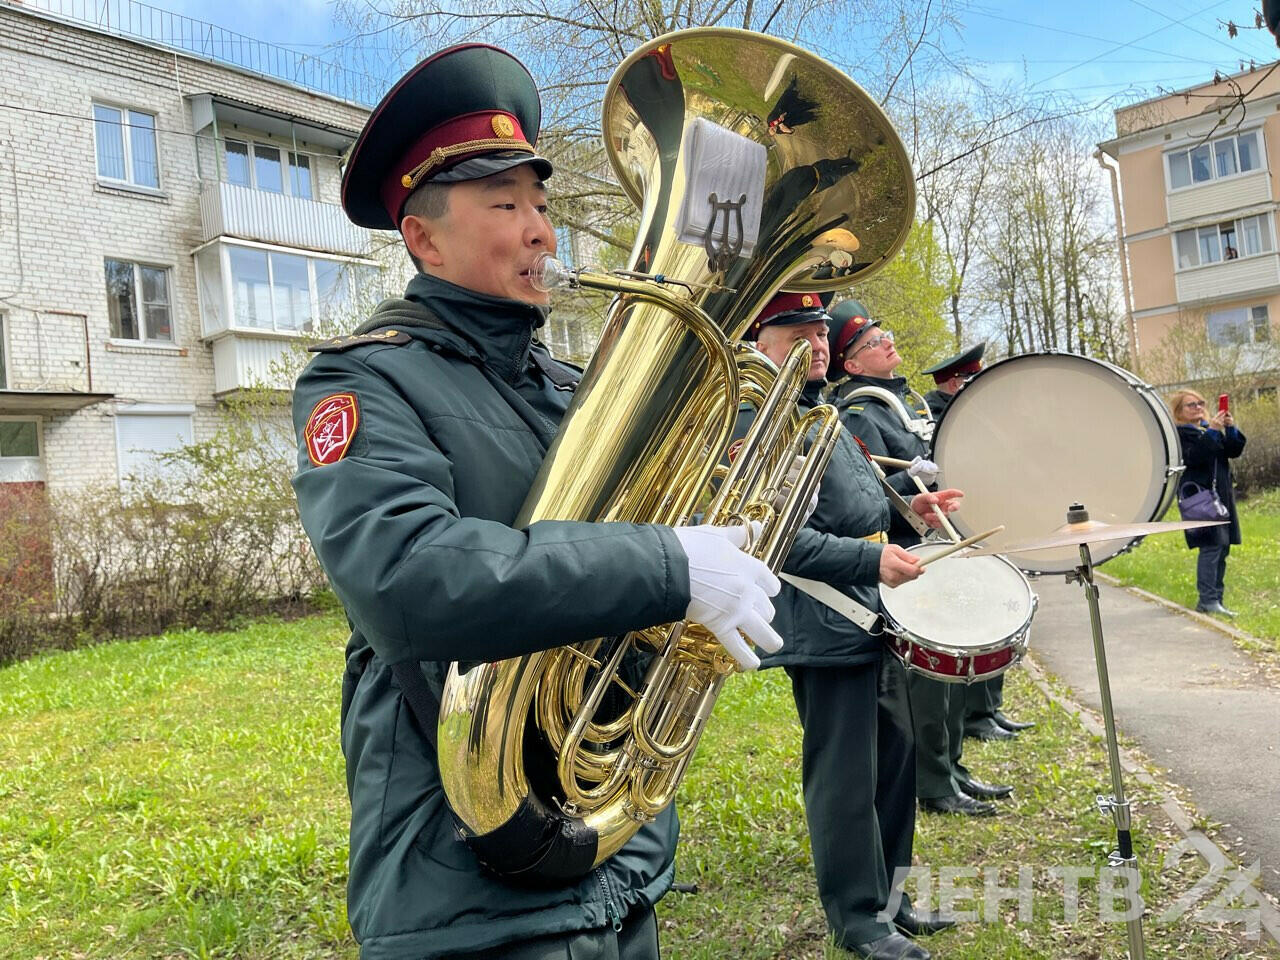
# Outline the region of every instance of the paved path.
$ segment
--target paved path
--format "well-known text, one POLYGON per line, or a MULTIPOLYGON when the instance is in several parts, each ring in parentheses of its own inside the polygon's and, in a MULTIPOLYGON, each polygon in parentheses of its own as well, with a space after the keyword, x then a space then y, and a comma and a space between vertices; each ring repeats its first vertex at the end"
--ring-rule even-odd
MULTIPOLYGON (((1151 760, 1168 769, 1171 780, 1189 789, 1199 813, 1225 825, 1224 837, 1245 839, 1240 859, 1245 866, 1260 857, 1263 887, 1280 896, 1280 688, 1270 683, 1253 660, 1235 649, 1229 636, 1190 617, 1102 582, 1100 604, 1114 711, 1120 732, 1136 741, 1151 760)), ((1069 685, 1076 700, 1101 713, 1086 597, 1079 584, 1066 584, 1061 575, 1040 578, 1032 583, 1041 603, 1032 628, 1031 651, 1037 662, 1069 685)))

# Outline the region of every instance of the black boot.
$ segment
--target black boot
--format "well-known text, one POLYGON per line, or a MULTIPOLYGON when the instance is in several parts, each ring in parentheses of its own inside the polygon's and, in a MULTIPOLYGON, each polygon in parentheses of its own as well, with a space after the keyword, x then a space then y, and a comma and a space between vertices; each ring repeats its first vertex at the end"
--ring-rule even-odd
POLYGON ((952 919, 945 918, 940 911, 927 911, 921 912, 911 908, 906 908, 898 914, 894 922, 901 931, 911 937, 926 936, 954 926, 956 921, 952 919))
POLYGON ((927 812, 936 813, 959 814, 984 817, 997 815, 997 808, 993 803, 977 800, 966 794, 962 794, 935 798, 923 798, 919 800, 920 808, 927 812))
POLYGON ((856 945, 849 948, 855 955, 870 960, 930 960, 930 953, 901 934, 894 932, 886 936, 870 942, 856 945))
POLYGON ((962 791, 972 797, 981 800, 992 800, 1003 799, 1011 795, 1013 789, 1011 785, 992 784, 977 780, 962 781, 958 783, 962 791))
POLYGON ((984 741, 1007 740, 1015 739, 1017 735, 1001 726, 993 720, 989 720, 975 725, 969 724, 965 726, 964 736, 984 741))
POLYGON ((1000 711, 996 711, 993 715, 995 722, 1000 726, 1009 732, 1016 733, 1022 730, 1034 728, 1036 726, 1035 722, 1024 722, 1016 721, 1006 716, 1000 711))

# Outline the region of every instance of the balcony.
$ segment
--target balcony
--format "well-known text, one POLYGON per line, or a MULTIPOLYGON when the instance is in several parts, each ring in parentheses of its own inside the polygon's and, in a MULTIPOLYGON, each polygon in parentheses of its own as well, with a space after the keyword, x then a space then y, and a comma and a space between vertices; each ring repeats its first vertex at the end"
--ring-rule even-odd
POLYGON ((1167 195, 1168 222, 1180 223, 1185 221, 1218 217, 1224 213, 1259 204, 1268 203, 1271 199, 1270 178, 1267 170, 1261 169, 1244 174, 1213 181, 1200 185, 1182 188, 1167 195))
POLYGON ((235 335, 223 337, 212 342, 215 383, 214 396, 224 396, 237 390, 261 387, 283 390, 291 389, 293 380, 310 355, 305 352, 304 341, 297 338, 281 339, 265 335, 250 335, 242 331, 235 335))
POLYGON ((1179 304, 1190 304, 1203 301, 1233 299, 1280 288, 1280 254, 1269 253, 1180 270, 1175 275, 1176 293, 1179 304))
POLYGON ((351 223, 340 206, 212 180, 201 180, 200 201, 202 243, 220 237, 232 237, 289 247, 355 256, 368 255, 370 235, 368 231, 351 223))

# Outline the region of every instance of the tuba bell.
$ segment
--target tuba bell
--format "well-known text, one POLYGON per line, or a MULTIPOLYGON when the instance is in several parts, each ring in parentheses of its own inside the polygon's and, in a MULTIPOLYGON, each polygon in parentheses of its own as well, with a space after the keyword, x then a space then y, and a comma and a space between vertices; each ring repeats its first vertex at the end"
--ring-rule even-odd
MULTIPOLYGON (((835 409, 820 405, 801 417, 794 404, 809 374, 809 346, 798 342, 781 368, 737 340, 780 287, 797 292, 838 290, 876 271, 902 247, 914 213, 914 185, 906 152, 882 111, 854 82, 819 58, 779 39, 744 31, 708 27, 669 34, 644 44, 620 65, 605 91, 602 134, 613 170, 641 214, 629 269, 610 275, 568 271, 554 262, 543 264, 545 282, 614 293, 598 348, 514 526, 546 519, 686 524, 698 513, 706 523, 760 522, 746 549, 777 571, 790 548, 840 429, 835 409), (736 415, 742 402, 755 407, 758 416, 726 467, 736 415)), ((582 876, 614 853, 671 802, 722 685, 737 666, 705 627, 687 621, 605 638, 566 637, 564 646, 496 663, 450 665, 437 728, 440 775, 459 830, 482 863, 499 874, 529 882, 563 882, 582 876)))

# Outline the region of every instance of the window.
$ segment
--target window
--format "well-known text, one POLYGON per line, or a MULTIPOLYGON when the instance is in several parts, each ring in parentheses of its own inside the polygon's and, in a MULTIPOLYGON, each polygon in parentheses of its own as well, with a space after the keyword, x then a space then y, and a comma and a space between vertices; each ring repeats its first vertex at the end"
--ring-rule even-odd
POLYGON ((167 268, 151 266, 107 258, 105 262, 106 287, 112 338, 120 339, 173 342, 169 285, 169 273, 167 268))
POLYGON ((308 156, 290 152, 289 156, 290 164, 290 187, 292 195, 308 199, 313 199, 310 159, 308 156))
POLYGON ((1269 214, 1261 214, 1213 225, 1179 231, 1174 235, 1175 256, 1179 270, 1272 252, 1273 248, 1269 214))
POLYGON ((206 245, 195 254, 203 335, 209 338, 227 330, 245 329, 289 333, 314 331, 317 319, 345 330, 355 327, 382 295, 379 269, 372 265, 256 246, 219 242, 206 245))
POLYGON ((0 419, 0 458, 6 459, 17 458, 39 458, 39 426, 36 420, 10 420, 0 419))
POLYGON ((137 111, 98 104, 94 104, 93 111, 98 176, 102 179, 158 190, 159 184, 154 115, 137 111))
POLYGON ((1258 132, 1256 130, 1196 145, 1190 149, 1166 154, 1170 189, 1178 189, 1260 169, 1262 165, 1258 132))
POLYGON ((310 157, 261 143, 226 139, 224 143, 225 175, 227 182, 268 192, 286 194, 306 199, 313 199, 314 193, 310 157), (288 164, 287 177, 284 167, 286 157, 288 164))
POLYGON ((1269 312, 1266 304, 1212 311, 1206 317, 1206 332, 1209 340, 1213 343, 1226 346, 1265 342, 1271 339, 1269 312))
POLYGON ((1267 304, 1251 307, 1252 334, 1254 343, 1271 341, 1271 332, 1269 314, 1267 304))
POLYGON ((154 475, 162 469, 159 454, 176 450, 193 441, 192 416, 189 408, 159 405, 140 405, 119 413, 115 416, 119 476, 122 482, 130 478, 154 475))

